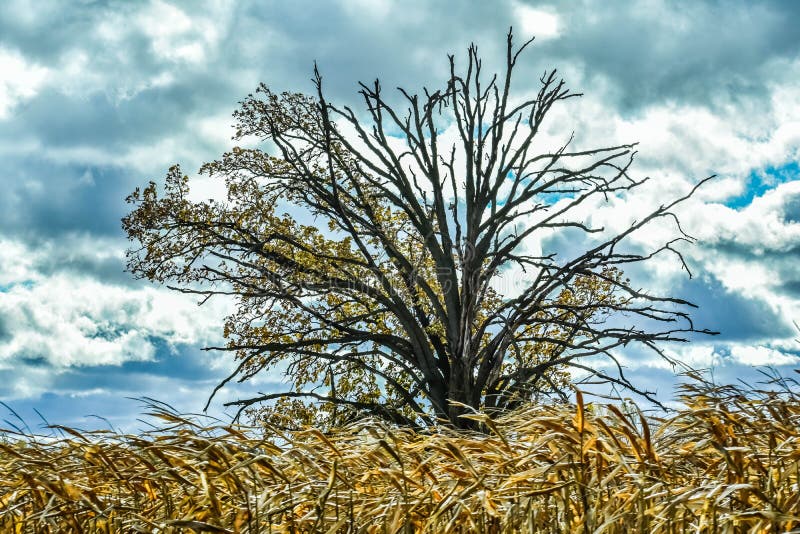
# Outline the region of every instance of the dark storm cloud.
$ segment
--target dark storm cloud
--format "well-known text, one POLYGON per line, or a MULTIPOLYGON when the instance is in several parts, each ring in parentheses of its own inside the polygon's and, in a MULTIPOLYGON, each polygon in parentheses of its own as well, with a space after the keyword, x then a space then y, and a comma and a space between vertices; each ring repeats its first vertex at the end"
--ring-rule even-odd
POLYGON ((8 324, 8 320, 2 316, 0 316, 0 343, 11 339, 12 334, 10 329, 10 325, 8 324))
POLYGON ((74 6, 78 9, 63 10, 58 8, 57 2, 38 2, 35 10, 29 3, 8 1, 0 12, 0 33, 4 44, 11 44, 25 50, 26 54, 44 62, 55 62, 68 46, 76 42, 77 36, 85 36, 90 34, 96 22, 108 8, 100 3, 92 4, 84 2, 74 6))
MULTIPOLYGON (((756 341, 792 335, 792 326, 788 318, 782 316, 772 307, 761 299, 747 298, 739 293, 727 291, 717 279, 710 277, 688 280, 674 289, 674 295, 679 298, 684 298, 696 305, 697 309, 690 310, 692 319, 698 328, 706 328, 720 333, 713 342, 737 341, 735 342, 756 341)), ((696 341, 707 342, 713 341, 704 336, 693 336, 696 341)))
POLYGON ((718 243, 710 244, 705 245, 707 250, 716 252, 727 256, 749 260, 764 260, 771 264, 783 260, 795 261, 800 260, 800 244, 782 243, 773 244, 771 249, 768 243, 759 244, 756 248, 753 244, 741 243, 731 239, 729 240, 722 240, 718 243))
MULTIPOLYGON (((121 103, 112 101, 108 95, 98 94, 76 99, 50 90, 40 94, 15 115, 15 121, 0 122, 0 143, 11 148, 19 138, 33 137, 42 148, 27 152, 21 151, 5 158, 1 179, 7 184, 5 194, 0 200, 0 232, 9 235, 23 233, 30 238, 35 236, 48 237, 76 231, 104 235, 120 235, 120 218, 129 210, 123 199, 136 187, 160 176, 146 175, 136 168, 114 163, 116 153, 121 160, 132 146, 153 147, 166 136, 179 134, 189 129, 185 122, 193 116, 191 111, 214 108, 209 100, 219 86, 214 79, 197 82, 204 90, 197 91, 188 84, 142 91, 132 98, 121 103), (91 155, 85 157, 85 163, 80 162, 80 150, 100 153, 103 161, 95 164, 91 155)), ((220 151, 197 137, 195 149, 212 160, 220 151)), ((202 160, 187 162, 191 173, 202 160)))
MULTIPOLYGON (((77 96, 61 94, 56 88, 43 91, 15 114, 15 120, 37 134, 37 140, 50 149, 78 146, 102 147, 106 150, 119 150, 129 143, 135 143, 169 133, 173 130, 182 128, 190 110, 203 107, 189 87, 181 85, 176 87, 145 89, 130 99, 118 103, 110 95, 101 93, 77 96)), ((7 142, 14 139, 15 132, 9 125, 0 126, 0 134, 7 142)))
POLYGON ((800 298, 800 280, 790 280, 783 283, 781 287, 782 292, 786 293, 796 298, 800 298))
POLYGON ((296 3, 270 2, 268 7, 258 3, 250 3, 239 12, 243 29, 237 50, 261 72, 261 81, 283 87, 312 90, 309 80, 313 61, 317 61, 325 78, 326 89, 333 97, 351 100, 355 98, 358 80, 368 83, 379 77, 388 93, 399 84, 416 91, 423 85, 441 85, 446 74, 448 53, 462 54, 472 40, 490 51, 502 43, 504 33, 512 21, 509 4, 474 1, 470 2, 406 2, 394 5, 383 18, 379 10, 371 16, 368 2, 362 2, 362 8, 345 9, 342 3, 304 0, 296 3), (267 40, 279 49, 282 57, 268 54, 258 57, 247 51, 252 46, 259 50, 257 39, 250 38, 265 32, 273 36, 267 40))
POLYGON ((68 251, 56 249, 53 256, 44 257, 36 265, 38 272, 44 276, 49 276, 61 273, 68 273, 100 280, 110 284, 135 287, 142 287, 141 282, 135 279, 125 270, 126 264, 125 259, 119 256, 101 257, 73 254, 69 254, 68 251))
MULTIPOLYGON (((707 103, 720 96, 728 100, 748 94, 762 94, 770 80, 763 67, 773 59, 794 58, 799 53, 795 24, 800 6, 791 2, 700 2, 687 0, 675 2, 555 2, 555 12, 559 15, 560 35, 557 39, 539 39, 520 65, 527 75, 538 76, 544 67, 582 66, 588 76, 605 75, 616 85, 621 103, 629 110, 664 100, 684 100, 707 103)), ((369 81, 379 75, 389 90, 399 83, 415 89, 424 84, 440 83, 445 73, 445 54, 454 52, 458 58, 470 41, 479 44, 490 65, 502 58, 503 34, 513 24, 519 42, 528 37, 512 2, 472 2, 410 2, 394 8, 385 19, 376 19, 355 10, 344 9, 341 4, 316 2, 251 4, 238 10, 237 24, 241 24, 238 51, 262 72, 262 79, 306 88, 311 59, 317 59, 326 77, 327 88, 337 97, 351 97, 356 80, 369 81), (273 36, 268 40, 294 61, 290 64, 266 53, 257 57, 246 50, 259 32, 273 36)), ((535 8, 554 4, 527 1, 517 3, 535 8)))
POLYGON ((54 391, 79 391, 83 388, 103 388, 111 390, 131 392, 142 388, 142 385, 153 377, 171 378, 189 383, 200 382, 207 382, 206 386, 217 383, 219 372, 209 368, 207 357, 200 356, 198 347, 180 346, 175 349, 168 348, 163 340, 153 340, 157 349, 155 358, 150 361, 127 361, 120 365, 110 366, 93 366, 67 369, 61 372, 55 377, 52 386, 54 391))
POLYGON ((795 24, 800 6, 792 2, 702 2, 682 0, 666 2, 587 2, 562 2, 559 7, 565 10, 565 31, 561 39, 544 43, 541 48, 555 59, 584 64, 588 74, 603 74, 614 82, 624 108, 632 112, 644 105, 669 100, 706 104, 712 104, 716 98, 728 102, 749 94, 763 96, 771 77, 763 69, 770 60, 797 57, 798 41, 795 24))
POLYGON ((787 200, 784 204, 783 209, 784 209, 783 218, 784 222, 789 223, 800 223, 800 195, 796 195, 787 200))
POLYGON ((3 176, 5 193, 0 199, 0 233, 9 236, 22 236, 27 240, 52 237, 74 232, 86 232, 97 235, 119 235, 120 218, 125 212, 124 198, 132 189, 130 173, 121 169, 92 167, 76 164, 60 164, 33 157, 10 157, 5 160, 8 165, 3 176))

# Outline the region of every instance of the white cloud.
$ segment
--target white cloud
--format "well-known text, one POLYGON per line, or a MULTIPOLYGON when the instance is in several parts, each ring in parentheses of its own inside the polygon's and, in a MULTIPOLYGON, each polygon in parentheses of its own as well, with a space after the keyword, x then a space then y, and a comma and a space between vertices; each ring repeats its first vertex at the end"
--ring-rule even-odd
MULTIPOLYGON (((585 76, 569 84, 577 90, 586 90, 588 95, 554 109, 542 130, 541 147, 554 146, 575 130, 575 148, 588 148, 639 141, 638 154, 631 172, 635 178, 650 176, 650 181, 629 195, 584 206, 583 215, 596 227, 603 226, 610 232, 618 232, 665 202, 685 194, 696 181, 713 173, 719 177, 701 188, 693 198, 676 209, 684 229, 700 241, 696 247, 682 247, 698 272, 712 274, 738 290, 769 285, 776 280, 776 264, 752 258, 739 258, 738 264, 728 256, 719 256, 712 250, 719 244, 734 243, 757 256, 759 251, 786 252, 800 240, 800 225, 783 220, 783 205, 800 193, 800 180, 777 186, 744 208, 734 209, 722 203, 745 193, 751 173, 770 167, 779 167, 800 157, 800 86, 793 80, 777 75, 778 82, 770 85, 767 97, 756 102, 744 94, 738 105, 710 102, 708 106, 674 102, 659 103, 641 109, 634 114, 625 114, 608 104, 614 101, 616 92, 612 84, 585 76)), ((677 235, 676 228, 665 219, 633 235, 630 242, 643 247, 652 247, 677 235)), ((666 255, 647 264, 654 277, 653 281, 667 288, 682 276, 680 263, 666 255)), ((800 61, 765 66, 768 72, 778 68, 800 73, 800 61)), ((761 290, 757 296, 766 300, 774 300, 761 290)))
MULTIPOLYGON (((672 358, 696 369, 703 369, 719 365, 722 361, 722 356, 715 346, 710 344, 695 343, 685 346, 672 348, 666 352, 672 358)), ((672 369, 671 364, 660 358, 653 361, 654 365, 647 365, 653 367, 660 367, 666 369, 672 369)))
POLYGON ((762 196, 754 198, 753 202, 739 211, 717 204, 707 205, 705 209, 710 210, 703 225, 698 219, 697 212, 685 214, 698 229, 698 236, 706 242, 713 244, 722 241, 732 241, 751 247, 756 252, 767 250, 781 251, 791 248, 800 241, 800 224, 784 220, 784 208, 787 202, 800 197, 800 176, 798 180, 779 185, 762 196))
MULTIPOLYGON (((13 81, 11 95, 20 93, 20 88, 37 89, 45 84, 69 96, 84 98, 96 93, 101 93, 118 101, 129 99, 147 89, 165 87, 174 83, 182 70, 200 68, 215 57, 228 29, 233 13, 233 3, 227 0, 217 0, 203 3, 202 9, 183 10, 172 3, 160 0, 121 4, 113 10, 100 9, 83 13, 92 20, 89 29, 57 50, 56 60, 46 68, 27 64, 16 54, 10 54, 0 49, 0 119, 4 108, 4 73, 13 81), (135 53, 143 38, 148 51, 144 54, 135 53)), ((23 13, 32 11, 26 8, 23 13)))
POLYGON ((749 346, 751 345, 736 345, 731 347, 731 356, 737 363, 755 366, 770 366, 791 365, 800 363, 800 358, 794 355, 785 353, 769 347, 761 345, 749 346))
POLYGON ((29 248, 19 241, 5 240, 0 237, 0 287, 9 287, 14 284, 23 283, 31 280, 37 276, 34 259, 30 253, 29 248))
POLYGON ((352 16, 360 18, 366 17, 374 21, 376 19, 383 19, 388 16, 391 11, 393 6, 391 0, 343 0, 342 4, 346 11, 352 16))
POLYGON ((515 21, 520 25, 523 37, 528 38, 535 36, 537 40, 542 40, 554 38, 559 36, 561 32, 561 21, 558 15, 550 8, 545 7, 537 8, 531 7, 520 1, 512 1, 513 14, 515 21))
MULTIPOLYGON (((0 301, 0 317, 5 331, 0 343, 0 365, 9 366, 19 358, 42 358, 55 368, 100 365, 119 365, 127 361, 144 361, 153 359, 156 349, 152 339, 161 338, 171 345, 179 343, 205 345, 218 342, 221 338, 221 320, 229 310, 225 301, 210 301, 203 307, 196 306, 196 299, 161 288, 120 286, 65 272, 47 276, 40 272, 41 263, 50 255, 61 253, 46 245, 36 250, 13 241, 1 241, 0 286, 3 292, 0 301)), ((72 254, 90 259, 93 251, 89 243, 72 240, 75 249, 72 254)))
POLYGON ((760 300, 777 315, 787 320, 800 317, 800 301, 793 295, 785 292, 783 284, 800 279, 800 273, 793 250, 800 241, 800 223, 784 219, 788 203, 800 197, 800 181, 793 181, 778 186, 742 209, 736 210, 717 204, 694 203, 681 214, 683 221, 700 240, 698 245, 688 249, 688 256, 702 274, 713 276, 729 291, 751 299, 760 300))
POLYGON ((0 361, 8 365, 18 358, 42 358, 56 368, 101 365, 119 365, 127 361, 145 361, 153 359, 156 350, 151 338, 162 338, 170 343, 205 344, 219 338, 221 315, 214 316, 197 307, 191 300, 164 290, 124 288, 78 277, 60 274, 28 285, 15 285, 4 293, 0 305, 0 315, 9 330, 7 338, 0 343, 0 361))
POLYGON ((167 2, 160 0, 154 0, 137 15, 135 21, 137 28, 151 39, 152 50, 156 55, 169 61, 197 64, 203 62, 214 49, 220 38, 220 32, 221 20, 203 16, 191 16, 179 8, 167 2))
POLYGON ((0 47, 0 120, 8 117, 16 105, 35 96, 47 79, 49 72, 47 68, 28 62, 20 53, 0 47))
MULTIPOLYGON (((581 148, 638 142, 638 155, 633 171, 636 176, 653 176, 651 187, 658 185, 660 190, 653 189, 654 195, 662 198, 667 189, 682 186, 713 173, 725 180, 735 180, 742 185, 751 171, 771 165, 779 165, 800 155, 800 86, 796 82, 796 76, 800 74, 800 59, 791 63, 777 62, 764 67, 765 75, 780 80, 769 85, 766 95, 741 95, 735 104, 726 101, 723 96, 711 96, 706 105, 670 100, 655 103, 632 112, 619 109, 616 105, 622 90, 606 77, 592 73, 592 65, 573 65, 567 81, 570 88, 586 95, 553 108, 541 133, 540 147, 549 147, 564 141, 574 130, 575 138, 573 146, 581 148), (787 71, 796 74, 794 79, 781 76, 787 71)), ((728 181, 722 191, 718 182, 700 191, 698 197, 707 200, 725 200, 725 194, 739 191, 728 181)))

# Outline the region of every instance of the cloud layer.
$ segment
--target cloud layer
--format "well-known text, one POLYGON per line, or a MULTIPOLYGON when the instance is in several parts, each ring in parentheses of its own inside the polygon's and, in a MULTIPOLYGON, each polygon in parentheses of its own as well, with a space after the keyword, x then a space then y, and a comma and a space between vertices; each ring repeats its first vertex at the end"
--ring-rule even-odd
MULTIPOLYGON (((635 196, 614 199, 585 213, 593 223, 613 230, 712 173, 719 176, 679 211, 685 230, 699 241, 683 251, 695 278, 689 281, 674 258, 664 257, 630 273, 646 287, 690 299, 701 306, 695 315, 699 325, 721 331, 721 336, 670 349, 696 366, 715 366, 721 374, 754 376, 749 365, 775 364, 788 369, 799 362, 793 319, 800 319, 800 182, 797 177, 800 149, 800 39, 793 24, 800 13, 800 4, 780 1, 719 3, 710 1, 454 2, 391 1, 287 2, 214 1, 202 4, 174 1, 65 3, 40 1, 34 11, 23 1, 7 1, 0 13, 0 171, 0 379, 0 398, 72 421, 91 406, 106 406, 128 422, 138 409, 115 399, 141 392, 196 410, 230 365, 198 349, 218 339, 225 302, 203 306, 131 279, 123 270, 125 242, 119 226, 127 193, 179 161, 190 173, 231 146, 230 112, 262 80, 278 90, 311 91, 311 67, 318 61, 330 99, 357 104, 356 82, 381 77, 386 88, 400 85, 415 90, 443 83, 447 53, 461 53, 471 41, 478 44, 489 68, 500 64, 506 29, 513 24, 519 39, 538 34, 516 81, 520 93, 534 91, 543 69, 554 66, 583 97, 554 112, 543 134, 546 142, 562 141, 574 131, 577 146, 640 141, 636 172, 652 178, 635 196)), ((652 356, 624 354, 630 372, 646 375, 649 368, 668 397, 673 379, 652 356)), ((675 230, 661 225, 635 236, 630 246, 650 247, 675 230)), ((201 193, 211 195, 219 186, 202 182, 201 193)))

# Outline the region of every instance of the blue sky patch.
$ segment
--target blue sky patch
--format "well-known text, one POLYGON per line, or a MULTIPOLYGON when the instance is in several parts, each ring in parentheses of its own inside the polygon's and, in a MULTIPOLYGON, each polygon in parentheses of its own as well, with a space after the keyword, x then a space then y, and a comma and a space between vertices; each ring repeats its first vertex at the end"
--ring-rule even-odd
POLYGON ((25 280, 20 282, 12 282, 5 284, 0 284, 0 293, 6 293, 10 292, 13 288, 18 287, 22 287, 26 289, 31 289, 35 284, 35 282, 31 280, 25 280))
POLYGON ((731 198, 725 202, 725 205, 731 208, 740 209, 750 205, 755 198, 763 196, 766 192, 775 188, 779 185, 790 181, 800 179, 800 164, 796 161, 792 161, 777 167, 769 166, 762 170, 753 170, 748 177, 745 190, 741 195, 731 198))

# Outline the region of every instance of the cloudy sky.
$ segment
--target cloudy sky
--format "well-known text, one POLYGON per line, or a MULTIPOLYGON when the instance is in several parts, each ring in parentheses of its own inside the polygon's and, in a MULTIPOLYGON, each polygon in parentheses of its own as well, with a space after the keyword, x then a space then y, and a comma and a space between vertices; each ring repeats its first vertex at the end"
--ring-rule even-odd
MULTIPOLYGON (((120 228, 125 196, 178 161, 190 173, 231 146, 231 111, 261 80, 277 90, 311 91, 312 62, 319 62, 331 101, 355 102, 356 81, 382 78, 385 87, 432 88, 444 80, 447 53, 461 54, 474 41, 490 66, 500 58, 509 25, 520 38, 537 35, 515 82, 521 91, 532 89, 543 69, 557 67, 572 89, 586 94, 554 113, 548 132, 553 136, 574 134, 583 146, 640 141, 635 174, 652 178, 636 199, 619 199, 589 216, 612 228, 713 173, 719 176, 680 210, 681 221, 698 242, 684 251, 694 277, 690 280, 675 261, 665 257, 632 274, 652 288, 697 302, 696 322, 721 334, 669 349, 694 366, 711 368, 719 381, 758 378, 752 365, 773 364, 787 374, 800 365, 800 346, 793 320, 800 320, 800 38, 796 28, 800 2, 611 1, 533 2, 344 0, 338 1, 185 1, 39 1, 7 0, 0 10, 0 399, 35 427, 40 421, 35 408, 51 422, 87 427, 104 426, 93 414, 129 430, 142 406, 128 397, 154 397, 185 411, 199 411, 212 388, 232 366, 225 356, 199 350, 220 340, 224 302, 198 307, 194 301, 133 279, 124 270, 125 237, 120 228)), ((634 352, 623 355, 630 376, 669 400, 674 379, 664 363, 634 352)), ((272 388, 277 377, 263 376, 255 384, 225 389, 211 411, 220 416, 222 401, 272 388)), ((636 236, 644 244, 663 238, 661 228, 636 236)))

